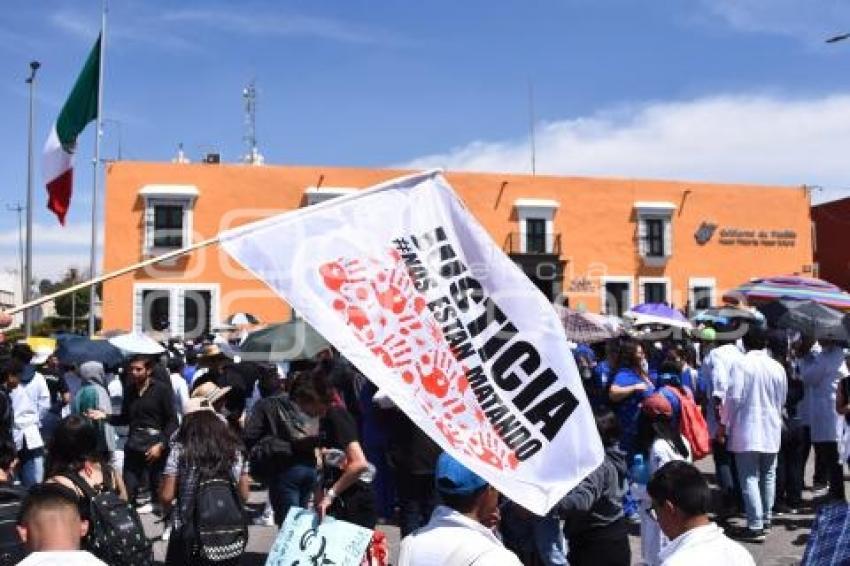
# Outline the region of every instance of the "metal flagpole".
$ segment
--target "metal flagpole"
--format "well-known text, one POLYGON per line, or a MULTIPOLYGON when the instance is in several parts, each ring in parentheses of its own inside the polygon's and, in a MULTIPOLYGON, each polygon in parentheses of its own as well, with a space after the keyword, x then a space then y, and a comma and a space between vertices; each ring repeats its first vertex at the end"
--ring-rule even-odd
MULTIPOLYGON (((31 290, 32 282, 32 244, 33 204, 33 173, 34 167, 33 162, 34 158, 33 149, 34 121, 34 94, 36 73, 40 66, 39 61, 32 61, 30 65, 31 73, 26 82, 29 86, 28 148, 27 183, 26 224, 26 255, 22 293, 24 302, 29 302, 32 296, 31 290)), ((32 310, 25 310, 24 315, 26 336, 30 336, 32 332, 32 310)))
MULTIPOLYGON (((100 154, 102 131, 102 123, 104 64, 104 59, 106 39, 106 28, 107 0, 103 0, 102 7, 98 81, 98 97, 95 139, 95 152, 93 162, 93 183, 91 227, 90 272, 90 277, 95 278, 97 271, 97 251, 96 253, 98 230, 98 175, 100 163, 100 154)), ((88 327, 89 335, 95 335, 95 317, 96 287, 93 283, 89 289, 89 322, 88 327)))

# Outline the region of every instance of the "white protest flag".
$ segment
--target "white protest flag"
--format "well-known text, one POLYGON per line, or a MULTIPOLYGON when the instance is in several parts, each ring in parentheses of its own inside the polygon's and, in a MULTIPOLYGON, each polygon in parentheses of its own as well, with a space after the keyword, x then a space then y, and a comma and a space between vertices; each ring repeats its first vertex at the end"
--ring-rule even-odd
POLYGON ((512 500, 542 515, 603 461, 603 449, 562 326, 546 298, 496 244, 465 207, 438 171, 393 180, 365 191, 256 222, 220 234, 223 247, 233 257, 276 291, 438 444, 512 500))

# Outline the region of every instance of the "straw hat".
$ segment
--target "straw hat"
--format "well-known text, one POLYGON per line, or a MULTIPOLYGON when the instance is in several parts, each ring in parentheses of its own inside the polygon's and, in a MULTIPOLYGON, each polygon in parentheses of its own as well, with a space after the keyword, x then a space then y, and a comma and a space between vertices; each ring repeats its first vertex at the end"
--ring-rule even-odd
POLYGON ((190 398, 186 406, 185 413, 186 415, 202 411, 206 411, 215 412, 211 402, 207 398, 194 397, 190 398))
POLYGON ((231 386, 219 387, 214 383, 210 382, 205 382, 193 390, 191 396, 193 398, 205 399, 210 405, 214 404, 221 399, 231 390, 231 386))

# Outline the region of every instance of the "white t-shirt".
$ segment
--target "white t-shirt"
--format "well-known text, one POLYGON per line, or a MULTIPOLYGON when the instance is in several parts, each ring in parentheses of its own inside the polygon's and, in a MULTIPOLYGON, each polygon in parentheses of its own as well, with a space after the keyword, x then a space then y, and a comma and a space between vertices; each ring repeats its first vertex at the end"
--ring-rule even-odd
POLYGON ((505 548, 499 539, 486 527, 474 520, 448 507, 438 506, 433 512, 428 524, 405 538, 402 542, 398 566, 521 566, 519 559, 512 552, 505 548))
POLYGON ((661 566, 755 566, 755 560, 743 546, 729 539, 715 523, 710 524, 687 531, 669 543, 660 553, 661 566))
POLYGON ((16 566, 53 566, 60 564, 63 566, 108 566, 107 564, 86 551, 47 551, 31 553, 16 566))

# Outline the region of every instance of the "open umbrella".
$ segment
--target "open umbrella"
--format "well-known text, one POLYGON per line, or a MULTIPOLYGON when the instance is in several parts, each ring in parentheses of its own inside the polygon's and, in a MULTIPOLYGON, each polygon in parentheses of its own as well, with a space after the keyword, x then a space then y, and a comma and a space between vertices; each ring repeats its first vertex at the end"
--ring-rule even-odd
POLYGON ((733 321, 737 320, 747 322, 751 322, 760 323, 764 322, 764 315, 755 309, 736 307, 738 306, 723 306, 721 307, 712 307, 699 311, 692 319, 695 324, 704 323, 729 324, 733 321))
POLYGON ((804 300, 783 299, 760 305, 758 308, 764 315, 769 325, 775 328, 796 330, 805 335, 818 340, 831 340, 844 341, 848 340, 847 324, 848 316, 838 310, 810 300, 804 300))
POLYGON ((330 343, 308 324, 300 318, 286 323, 270 325, 264 328, 248 334, 240 346, 242 360, 274 362, 304 360, 312 358, 322 350, 329 347, 330 343))
POLYGON ((70 364, 79 364, 89 361, 97 361, 107 366, 115 366, 121 364, 124 358, 120 350, 106 340, 93 340, 87 337, 66 334, 58 336, 57 340, 58 346, 56 354, 61 363, 70 364))
POLYGON ((621 329, 612 324, 605 316, 582 312, 562 307, 556 307, 568 339, 573 342, 589 344, 605 341, 621 334, 621 329))
POLYGON ((685 316, 679 311, 663 303, 645 303, 636 306, 624 314, 624 318, 630 322, 633 326, 650 325, 659 325, 687 329, 693 328, 691 324, 685 316))
POLYGON ((152 338, 141 332, 132 332, 108 338, 108 342, 128 354, 145 354, 150 355, 159 354, 165 352, 165 348, 152 338))
POLYGON ((778 299, 793 299, 814 301, 840 310, 845 312, 850 311, 850 295, 831 283, 819 279, 796 276, 776 276, 772 277, 754 279, 724 294, 723 300, 728 302, 754 304, 769 302, 778 299))

